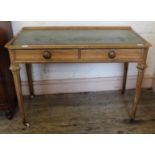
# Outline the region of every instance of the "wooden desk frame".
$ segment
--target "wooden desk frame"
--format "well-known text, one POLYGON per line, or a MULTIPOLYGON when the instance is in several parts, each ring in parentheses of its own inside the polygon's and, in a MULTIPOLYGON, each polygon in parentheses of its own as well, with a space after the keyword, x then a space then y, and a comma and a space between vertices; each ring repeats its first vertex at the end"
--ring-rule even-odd
POLYGON ((135 95, 130 114, 131 121, 135 119, 137 109, 140 97, 141 91, 141 87, 144 75, 144 71, 147 66, 146 61, 149 48, 151 45, 145 40, 135 32, 133 31, 131 27, 105 26, 80 26, 76 27, 70 26, 64 27, 28 27, 21 29, 24 30, 45 30, 49 29, 54 30, 71 30, 69 29, 78 30, 82 29, 89 30, 114 30, 112 29, 121 30, 131 30, 142 39, 145 43, 141 45, 131 44, 125 44, 127 45, 119 44, 107 44, 99 45, 95 44, 91 45, 53 45, 28 45, 30 46, 14 45, 12 44, 21 32, 21 31, 5 46, 9 49, 11 64, 10 68, 13 74, 18 100, 19 108, 22 115, 22 120, 24 124, 28 127, 29 125, 25 110, 20 81, 20 69, 19 64, 23 63, 26 64, 26 69, 28 77, 29 88, 31 97, 33 98, 34 94, 32 82, 31 69, 31 64, 34 63, 72 63, 76 62, 81 63, 85 63, 89 62, 96 63, 102 63, 107 62, 114 63, 112 62, 124 63, 124 72, 122 88, 122 95, 125 91, 126 81, 127 77, 128 65, 129 62, 135 62, 139 64, 137 66, 138 72, 135 95), (55 55, 55 60, 53 55, 52 59, 42 59, 39 54, 44 53, 42 52, 50 50, 45 56, 48 56, 49 52, 54 53, 55 55), (62 58, 58 50, 68 50, 66 59, 62 58), (29 59, 31 54, 36 54, 38 59, 29 59), (74 59, 67 59, 67 57, 74 56, 76 52, 78 58, 74 59), (20 52, 21 50, 30 51, 29 54, 20 52), (126 51, 126 49, 130 51, 128 55, 122 52, 126 51), (118 54, 117 58, 113 58, 113 54, 118 54), (109 50, 116 50, 110 55, 109 50), (103 58, 101 55, 101 50, 105 54, 103 58), (89 59, 95 56, 96 56, 96 59, 89 59))

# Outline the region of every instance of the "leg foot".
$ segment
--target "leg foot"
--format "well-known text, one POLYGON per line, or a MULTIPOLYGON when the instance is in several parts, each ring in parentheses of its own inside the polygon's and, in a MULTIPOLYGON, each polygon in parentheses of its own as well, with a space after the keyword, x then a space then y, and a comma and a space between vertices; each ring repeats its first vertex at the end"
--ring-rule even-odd
POLYGON ((124 93, 124 91, 121 91, 122 96, 124 93))
POLYGON ((35 95, 30 95, 30 98, 33 99, 35 98, 35 95))
POLYGON ((132 123, 136 122, 135 121, 135 118, 130 118, 129 122, 132 123))
POLYGON ((23 122, 24 126, 27 128, 31 127, 30 126, 30 123, 26 122, 23 122))

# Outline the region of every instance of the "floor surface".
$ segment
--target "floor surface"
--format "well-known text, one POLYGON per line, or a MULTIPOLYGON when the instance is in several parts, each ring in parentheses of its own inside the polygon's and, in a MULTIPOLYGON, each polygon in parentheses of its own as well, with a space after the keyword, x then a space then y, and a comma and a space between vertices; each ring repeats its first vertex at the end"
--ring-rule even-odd
POLYGON ((83 93, 67 94, 47 95, 43 96, 36 96, 33 100, 29 99, 29 97, 25 97, 25 101, 26 109, 29 119, 31 126, 27 129, 22 125, 21 120, 20 114, 17 109, 17 111, 13 119, 14 120, 7 120, 2 112, 0 115, 0 133, 97 133, 95 134, 104 133, 155 133, 155 94, 152 90, 148 90, 144 89, 142 92, 141 101, 137 113, 136 122, 130 123, 128 113, 132 103, 134 94, 134 90, 129 90, 123 95, 120 94, 120 91, 96 92, 83 93))

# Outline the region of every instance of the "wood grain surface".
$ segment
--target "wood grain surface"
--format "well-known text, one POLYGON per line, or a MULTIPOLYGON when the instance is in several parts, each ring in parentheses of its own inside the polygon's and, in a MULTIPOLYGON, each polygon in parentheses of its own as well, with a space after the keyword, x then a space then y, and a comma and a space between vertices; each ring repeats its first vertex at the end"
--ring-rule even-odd
POLYGON ((67 133, 85 133, 90 134, 94 133, 98 134, 103 133, 125 133, 129 134, 144 133, 155 133, 155 93, 151 90, 144 89, 141 98, 141 104, 139 105, 138 114, 134 123, 130 123, 128 114, 132 101, 134 94, 134 90, 127 90, 123 96, 120 91, 113 91, 90 93, 61 94, 55 95, 36 96, 32 101, 29 97, 25 97, 26 109, 28 113, 31 125, 30 128, 25 129, 21 123, 20 115, 19 111, 15 116, 14 119, 11 121, 6 120, 4 115, 3 117, 1 113, 0 122, 0 133, 67 133))

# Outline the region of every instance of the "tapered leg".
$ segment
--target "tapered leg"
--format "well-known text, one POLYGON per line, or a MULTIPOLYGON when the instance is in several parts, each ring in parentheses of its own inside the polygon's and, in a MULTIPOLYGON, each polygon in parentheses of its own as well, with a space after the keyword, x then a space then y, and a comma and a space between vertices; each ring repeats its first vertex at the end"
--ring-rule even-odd
POLYGON ((130 116, 132 121, 133 120, 134 120, 136 115, 137 109, 138 106, 141 93, 141 88, 144 75, 145 67, 146 69, 146 64, 138 64, 137 69, 138 69, 138 73, 136 85, 136 88, 134 100, 131 111, 130 116))
POLYGON ((124 65, 124 71, 123 80, 122 89, 121 93, 124 94, 125 93, 126 85, 127 78, 128 68, 128 62, 125 62, 124 65))
POLYGON ((34 98, 34 93, 33 84, 32 77, 31 64, 26 64, 26 69, 28 80, 29 90, 31 99, 32 98, 34 98))
POLYGON ((24 104, 23 99, 21 87, 20 78, 20 68, 18 64, 13 64, 12 66, 11 64, 10 70, 12 71, 15 85, 17 96, 19 108, 22 116, 22 120, 24 125, 28 127, 29 127, 29 124, 27 120, 27 116, 26 116, 24 104))

